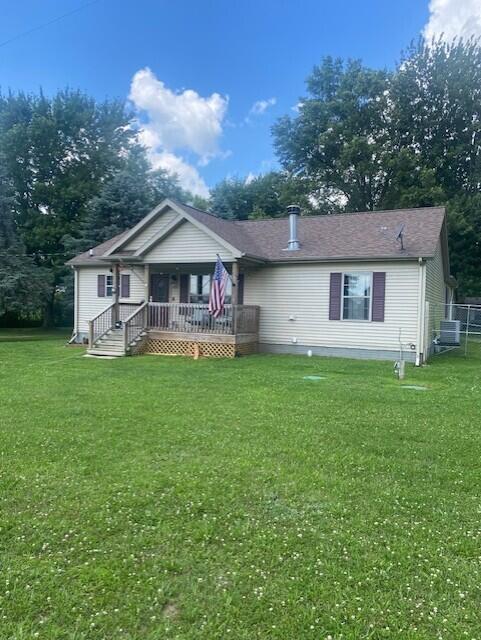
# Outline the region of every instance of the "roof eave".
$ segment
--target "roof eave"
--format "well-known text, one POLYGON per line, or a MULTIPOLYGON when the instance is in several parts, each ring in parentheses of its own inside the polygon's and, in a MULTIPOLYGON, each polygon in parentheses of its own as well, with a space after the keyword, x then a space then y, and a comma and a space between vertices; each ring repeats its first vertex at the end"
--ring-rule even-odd
POLYGON ((123 255, 119 254, 117 255, 105 255, 99 256, 100 264, 108 262, 129 262, 142 263, 142 258, 138 256, 132 255, 123 255))
POLYGON ((86 262, 79 260, 78 261, 72 260, 66 263, 67 266, 79 267, 100 266, 104 266, 106 262, 102 262, 98 256, 91 261, 87 262, 86 262))
MULTIPOLYGON (((391 255, 369 256, 351 256, 321 257, 296 257, 276 258, 268 261, 271 264, 313 263, 351 262, 388 261, 417 261, 421 257, 417 254, 410 255, 399 256, 391 255)), ((431 256, 421 256, 424 257, 433 257, 431 256)))

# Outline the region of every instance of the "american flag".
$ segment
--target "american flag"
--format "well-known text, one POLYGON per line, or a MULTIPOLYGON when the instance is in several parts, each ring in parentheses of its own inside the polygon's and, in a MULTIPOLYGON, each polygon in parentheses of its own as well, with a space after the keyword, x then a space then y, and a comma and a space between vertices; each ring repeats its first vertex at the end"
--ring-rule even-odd
POLYGON ((229 275, 218 255, 217 259, 210 291, 209 304, 209 313, 216 318, 218 318, 224 309, 226 285, 229 275))

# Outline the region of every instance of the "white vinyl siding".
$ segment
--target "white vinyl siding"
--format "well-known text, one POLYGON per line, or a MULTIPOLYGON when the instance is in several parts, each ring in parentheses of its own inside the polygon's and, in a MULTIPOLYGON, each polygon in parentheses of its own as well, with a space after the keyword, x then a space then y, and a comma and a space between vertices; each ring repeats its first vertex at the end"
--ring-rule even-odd
POLYGON ((219 253, 222 259, 228 261, 232 261, 232 254, 227 250, 207 233, 199 229, 191 223, 186 221, 179 226, 163 239, 142 257, 146 263, 185 263, 206 262, 215 263, 217 253, 219 253))
POLYGON ((426 260, 426 271, 425 300, 429 303, 427 311, 426 324, 427 322, 427 332, 426 337, 428 341, 427 347, 430 349, 432 345, 432 341, 434 337, 434 332, 439 330, 439 323, 445 316, 446 284, 445 286, 444 268, 441 245, 439 241, 434 258, 426 260))
POLYGON ((88 332, 88 321, 105 309, 113 302, 113 298, 109 297, 98 297, 97 282, 98 275, 111 275, 109 268, 103 267, 80 267, 78 270, 78 331, 83 332, 88 332))
POLYGON ((127 244, 120 249, 120 252, 127 250, 137 250, 146 242, 168 225, 179 215, 170 209, 161 214, 154 220, 136 236, 130 240, 127 244))
MULTIPOLYGON (((98 297, 97 282, 97 277, 101 274, 107 276, 112 275, 107 267, 91 267, 79 267, 77 280, 78 286, 78 308, 77 331, 82 332, 88 332, 88 321, 112 304, 114 297, 98 297)), ((139 303, 145 299, 144 274, 144 267, 133 267, 135 268, 122 269, 121 273, 126 274, 130 274, 130 298, 120 298, 120 302, 135 304, 139 303)))
POLYGON ((121 274, 130 275, 130 295, 127 299, 120 296, 119 301, 122 302, 134 304, 138 304, 146 299, 146 289, 144 279, 145 275, 144 267, 142 266, 137 267, 121 268, 121 274))
POLYGON ((399 350, 399 329, 404 343, 416 343, 419 270, 417 262, 413 262, 325 264, 272 266, 248 272, 245 278, 244 303, 260 305, 260 343, 271 344, 370 349, 399 350), (386 273, 385 308, 385 321, 379 322, 329 320, 329 293, 331 272, 359 272, 382 271, 386 273))

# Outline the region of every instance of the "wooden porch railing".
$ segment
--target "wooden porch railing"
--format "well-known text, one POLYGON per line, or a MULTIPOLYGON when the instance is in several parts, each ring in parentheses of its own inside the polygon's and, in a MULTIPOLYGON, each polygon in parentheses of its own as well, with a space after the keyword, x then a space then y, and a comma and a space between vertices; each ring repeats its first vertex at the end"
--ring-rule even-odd
POLYGON ((141 305, 136 307, 136 309, 123 322, 123 339, 125 352, 132 344, 142 333, 146 329, 147 323, 147 315, 149 303, 146 302, 141 305))
POLYGON ((89 348, 92 348, 95 342, 108 332, 112 327, 114 323, 114 303, 113 303, 101 312, 91 320, 89 321, 88 344, 89 348))
POLYGON ((114 302, 88 322, 89 326, 88 343, 90 348, 102 337, 110 330, 113 329, 117 321, 125 322, 135 311, 139 309, 139 304, 121 303, 119 305, 117 313, 116 311, 114 302))
POLYGON ((258 333, 259 307, 254 305, 226 305, 217 319, 209 313, 208 304, 168 303, 158 303, 150 302, 148 308, 148 328, 153 329, 166 330, 174 332, 193 333, 205 333, 225 335, 232 335, 242 333, 258 333))
POLYGON ((134 312, 138 310, 141 305, 137 304, 129 303, 119 303, 119 315, 118 319, 123 322, 127 321, 127 320, 134 312))
POLYGON ((233 333, 238 334, 259 333, 259 326, 260 310, 259 306, 253 305, 233 305, 233 333))
POLYGON ((259 320, 260 310, 258 306, 252 305, 226 305, 217 319, 209 313, 208 304, 162 303, 146 302, 140 305, 121 303, 116 311, 114 302, 89 322, 89 344, 90 348, 120 321, 123 330, 124 346, 126 350, 145 329, 156 329, 172 332, 217 334, 222 335, 257 334, 259 329, 259 320))

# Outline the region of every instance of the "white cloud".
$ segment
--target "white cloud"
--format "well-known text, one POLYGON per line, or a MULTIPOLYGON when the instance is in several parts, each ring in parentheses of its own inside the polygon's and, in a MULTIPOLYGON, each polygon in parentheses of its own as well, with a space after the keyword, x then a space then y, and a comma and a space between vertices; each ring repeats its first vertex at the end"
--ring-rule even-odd
POLYGON ((171 174, 176 174, 182 187, 194 194, 205 198, 209 198, 209 189, 208 187, 196 168, 188 163, 182 157, 166 151, 160 152, 150 151, 149 155, 154 169, 161 168, 171 174))
POLYGON ((196 155, 199 166, 205 166, 213 157, 226 157, 219 147, 219 142, 223 132, 223 121, 228 107, 228 98, 216 93, 204 98, 190 88, 177 93, 170 89, 148 68, 140 69, 132 78, 129 98, 142 116, 138 123, 140 141, 147 147, 153 166, 162 168, 178 174, 182 186, 199 195, 208 196, 208 189, 196 168, 186 162, 184 158, 174 152, 184 151, 196 155))
POLYGON ((272 97, 265 100, 259 100, 255 102, 252 106, 249 111, 249 115, 261 115, 265 113, 267 109, 275 105, 277 101, 276 97, 272 97))
POLYGON ((299 113, 302 106, 303 106, 303 102, 302 101, 298 101, 295 105, 291 107, 291 110, 295 112, 295 113, 299 113))
POLYGON ((168 151, 173 151, 177 149, 189 149, 203 159, 215 156, 219 153, 218 141, 222 133, 222 124, 228 105, 228 98, 215 93, 206 98, 202 97, 195 91, 187 89, 180 93, 175 93, 164 85, 150 69, 146 68, 137 72, 134 76, 131 84, 130 99, 138 109, 146 113, 148 121, 144 128, 152 130, 161 146, 168 151))
POLYGON ((445 40, 451 40, 456 37, 468 38, 472 36, 481 36, 481 0, 431 0, 429 6, 430 16, 428 22, 424 28, 423 34, 428 41, 435 37, 443 36, 445 40))

